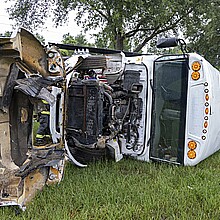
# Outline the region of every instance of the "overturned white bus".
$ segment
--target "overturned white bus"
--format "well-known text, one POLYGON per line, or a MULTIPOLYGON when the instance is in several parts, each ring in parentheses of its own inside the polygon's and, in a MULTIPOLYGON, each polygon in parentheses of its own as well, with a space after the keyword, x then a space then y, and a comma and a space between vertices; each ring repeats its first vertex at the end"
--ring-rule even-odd
POLYGON ((146 161, 159 161, 183 165, 195 165, 215 152, 220 148, 218 118, 218 111, 220 107, 219 71, 213 67, 203 58, 197 54, 187 53, 176 55, 146 55, 110 50, 59 44, 51 44, 47 47, 43 47, 32 34, 21 28, 14 38, 0 38, 0 183, 0 206, 17 205, 24 209, 25 205, 34 197, 35 192, 46 184, 60 181, 62 177, 66 155, 76 165, 84 167, 90 162, 104 158, 113 158, 118 161, 127 156, 146 161), (38 133, 42 120, 45 126, 45 120, 39 118, 39 112, 42 112, 42 100, 49 105, 49 112, 47 122, 47 133, 38 133), (78 48, 88 51, 75 54, 64 62, 59 49, 74 50, 78 48), (36 139, 37 134, 42 140, 38 143, 36 139))
MULTIPOLYGON (((202 57, 197 54, 164 55, 160 56, 150 55, 125 55, 121 53, 98 55, 80 57, 77 63, 72 66, 72 74, 68 88, 67 98, 68 102, 67 109, 67 116, 66 139, 70 150, 75 159, 83 163, 105 155, 113 155, 117 162, 125 155, 148 161, 160 161, 177 164, 194 166, 220 148, 218 121, 218 110, 220 106, 219 98, 219 71, 213 67, 202 57), (103 83, 103 74, 105 78, 103 83)), ((66 62, 71 65, 71 60, 66 62)))

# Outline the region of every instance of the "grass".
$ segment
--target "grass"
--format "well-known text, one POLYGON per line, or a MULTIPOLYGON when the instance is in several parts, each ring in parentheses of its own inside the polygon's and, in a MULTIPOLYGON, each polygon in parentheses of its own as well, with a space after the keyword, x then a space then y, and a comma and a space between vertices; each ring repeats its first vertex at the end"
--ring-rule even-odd
POLYGON ((60 220, 77 219, 75 220, 100 219, 110 220, 119 219, 129 220, 148 219, 157 219, 161 220, 170 219, 220 219, 220 196, 219 192, 220 186, 220 151, 195 167, 184 167, 165 164, 153 163, 148 163, 127 159, 116 163, 112 161, 105 161, 92 164, 87 168, 77 168, 71 164, 67 164, 64 179, 59 185, 45 187, 43 191, 38 193, 34 200, 28 206, 26 211, 16 215, 14 208, 10 207, 0 208, 0 220, 16 219, 41 220, 60 220))

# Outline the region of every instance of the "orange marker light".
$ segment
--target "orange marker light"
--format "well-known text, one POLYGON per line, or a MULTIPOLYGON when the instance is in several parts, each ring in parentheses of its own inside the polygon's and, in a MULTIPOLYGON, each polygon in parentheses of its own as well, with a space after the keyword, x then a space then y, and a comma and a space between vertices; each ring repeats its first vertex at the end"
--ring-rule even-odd
POLYGON ((191 74, 191 78, 194 80, 198 80, 200 77, 200 73, 198 72, 194 72, 191 74))
POLYGON ((210 100, 209 99, 209 95, 207 93, 205 96, 206 101, 210 100))
POLYGON ((188 144, 188 148, 192 150, 193 150, 197 147, 197 143, 194 141, 189 141, 188 144))
POLYGON ((196 61, 194 63, 193 61, 192 67, 193 71, 199 71, 201 69, 201 65, 200 62, 196 61))
POLYGON ((196 158, 196 152, 193 150, 189 150, 187 153, 187 155, 189 159, 193 159, 196 158))
POLYGON ((205 114, 208 114, 209 112, 209 108, 206 108, 205 110, 205 114))
POLYGON ((204 122, 204 128, 207 128, 208 126, 208 122, 206 122, 208 121, 204 122))

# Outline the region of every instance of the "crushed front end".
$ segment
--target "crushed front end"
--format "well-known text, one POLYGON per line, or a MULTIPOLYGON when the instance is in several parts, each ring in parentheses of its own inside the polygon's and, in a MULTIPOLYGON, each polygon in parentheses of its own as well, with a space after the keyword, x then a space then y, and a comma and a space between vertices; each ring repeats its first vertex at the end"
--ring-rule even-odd
POLYGON ((60 115, 62 114, 63 97, 62 93, 63 89, 63 80, 62 59, 59 54, 54 48, 46 49, 39 43, 33 35, 21 28, 14 38, 0 38, 0 132, 1 136, 0 143, 0 206, 17 205, 24 209, 26 205, 45 184, 55 183, 60 181, 62 177, 64 165, 64 154, 62 136, 62 121, 60 115), (36 134, 39 129, 40 124, 38 119, 39 115, 38 109, 42 100, 46 101, 49 106, 49 111, 54 113, 48 117, 50 122, 48 125, 49 130, 48 141, 43 144, 38 145, 36 141, 36 134))

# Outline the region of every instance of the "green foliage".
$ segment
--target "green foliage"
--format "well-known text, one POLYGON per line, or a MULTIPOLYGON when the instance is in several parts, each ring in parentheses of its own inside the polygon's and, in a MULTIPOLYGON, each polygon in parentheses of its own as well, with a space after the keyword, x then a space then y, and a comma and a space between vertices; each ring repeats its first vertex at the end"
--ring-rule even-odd
POLYGON ((34 1, 24 0, 22 1, 16 0, 14 6, 8 10, 12 19, 16 19, 17 23, 25 27, 34 28, 44 24, 45 18, 54 15, 54 24, 63 24, 68 18, 68 13, 74 10, 76 13, 76 20, 77 24, 83 27, 84 31, 92 30, 96 30, 95 37, 97 46, 105 48, 112 48, 122 50, 141 51, 144 46, 159 36, 178 36, 179 33, 184 34, 185 38, 193 41, 192 48, 200 53, 204 54, 206 58, 213 63, 219 60, 219 0, 163 0, 110 0, 61 0, 57 1, 49 0, 32 0, 34 1))
POLYGON ((205 8, 200 8, 206 16, 207 17, 200 26, 198 22, 198 24, 194 26, 192 26, 188 28, 186 33, 185 34, 186 38, 188 38, 190 42, 190 47, 195 51, 201 54, 215 66, 220 69, 220 29, 219 25, 220 15, 220 8, 219 1, 214 1, 209 5, 208 10, 205 8))
MULTIPOLYGON (((82 33, 79 34, 74 37, 75 36, 70 35, 70 33, 66 33, 68 34, 64 34, 63 37, 62 43, 64 44, 68 44, 84 46, 93 46, 93 44, 89 43, 86 38, 82 33)), ((62 49, 61 51, 62 55, 67 56, 71 56, 74 52, 75 51, 66 50, 62 49)))
POLYGON ((0 33, 0 37, 9 37, 13 34, 12 33, 11 31, 7 31, 3 34, 4 33, 0 33))
POLYGON ((36 32, 35 36, 41 43, 43 46, 45 43, 45 38, 41 35, 37 33, 36 32))
POLYGON ((17 216, 13 208, 5 207, 0 209, 1 220, 16 219, 48 220, 52 219, 56 220, 65 219, 63 220, 76 219, 76 220, 103 219, 109 220, 152 219, 158 220, 165 219, 169 220, 176 219, 193 219, 198 220, 205 219, 219 219, 220 213, 219 187, 220 171, 220 153, 217 153, 194 167, 187 167, 155 163, 149 163, 132 160, 123 160, 117 163, 113 161, 107 161, 91 164, 86 168, 78 168, 70 164, 67 165, 65 175, 63 181, 58 185, 46 187, 37 196, 28 206, 26 211, 17 216))
POLYGON ((51 12, 51 8, 54 2, 53 0, 30 0, 32 1, 26 0, 21 0, 23 1, 17 0, 5 0, 5 2, 13 2, 14 6, 10 8, 8 8, 8 12, 10 13, 11 19, 14 19, 17 23, 18 25, 28 29, 33 30, 32 31, 42 25, 45 24, 45 18, 49 17, 49 13, 51 12))
MULTIPOLYGON (((45 43, 45 38, 41 35, 37 33, 36 32, 35 36, 42 44, 43 46, 45 43)), ((4 34, 0 33, 0 37, 11 37, 12 33, 11 31, 6 31, 4 34)))

